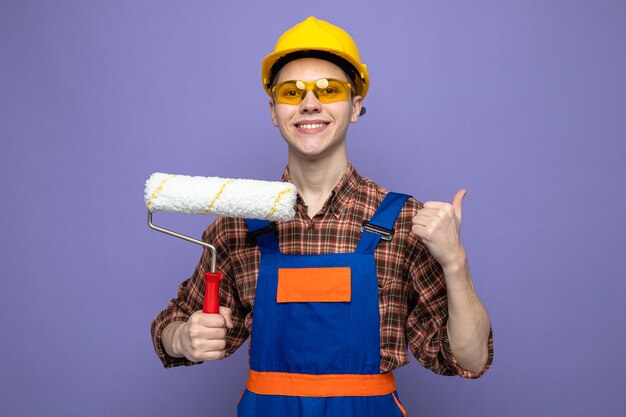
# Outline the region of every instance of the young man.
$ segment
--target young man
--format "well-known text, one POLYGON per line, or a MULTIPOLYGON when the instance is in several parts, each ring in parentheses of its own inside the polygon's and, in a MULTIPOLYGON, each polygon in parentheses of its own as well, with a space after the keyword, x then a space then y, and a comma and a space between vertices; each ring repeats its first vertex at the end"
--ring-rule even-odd
POLYGON ((205 252, 192 277, 181 284, 178 296, 156 318, 152 326, 155 349, 166 367, 224 358, 235 351, 250 335, 250 376, 237 413, 241 416, 401 416, 405 414, 396 394, 392 370, 407 363, 407 344, 421 364, 438 373, 476 379, 489 368, 493 352, 489 318, 474 290, 459 233, 464 189, 455 194, 451 204, 433 201, 422 204, 404 195, 391 193, 359 175, 347 159, 346 138, 348 127, 364 113, 363 100, 369 86, 369 76, 352 38, 340 28, 311 17, 283 34, 263 63, 263 84, 270 97, 270 117, 288 145, 288 164, 282 179, 296 184, 299 193, 295 220, 271 225, 267 222, 220 218, 206 230, 203 238, 217 247, 219 269, 225 274, 220 288, 221 314, 203 314, 204 277, 210 256, 205 252), (249 232, 260 232, 251 240, 249 232))

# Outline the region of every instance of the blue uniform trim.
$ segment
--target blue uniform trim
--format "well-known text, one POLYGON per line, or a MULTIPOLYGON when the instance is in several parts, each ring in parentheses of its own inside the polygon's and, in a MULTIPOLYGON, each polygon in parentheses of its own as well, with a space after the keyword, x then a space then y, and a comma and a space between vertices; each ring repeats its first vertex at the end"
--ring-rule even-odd
MULTIPOLYGON (((256 240, 262 253, 279 253, 279 245, 273 230, 272 231, 257 237, 256 240)), ((270 226, 270 222, 266 220, 250 219, 246 219, 247 226, 249 232, 254 232, 259 230, 270 226)))
MULTIPOLYGON (((370 220, 370 224, 386 229, 392 229, 401 210, 409 195, 390 192, 384 198, 376 212, 370 220)), ((373 254, 380 241, 381 237, 379 234, 364 230, 361 238, 354 253, 373 254)))

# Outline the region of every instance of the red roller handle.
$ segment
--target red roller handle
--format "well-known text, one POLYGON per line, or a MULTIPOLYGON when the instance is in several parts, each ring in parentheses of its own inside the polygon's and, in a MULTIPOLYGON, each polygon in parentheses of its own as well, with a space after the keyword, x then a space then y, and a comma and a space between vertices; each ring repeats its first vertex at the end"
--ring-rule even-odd
POLYGON ((203 310, 204 313, 215 314, 219 314, 219 303, 220 299, 219 294, 219 287, 222 276, 222 272, 214 272, 216 273, 207 272, 204 276, 206 287, 203 310))

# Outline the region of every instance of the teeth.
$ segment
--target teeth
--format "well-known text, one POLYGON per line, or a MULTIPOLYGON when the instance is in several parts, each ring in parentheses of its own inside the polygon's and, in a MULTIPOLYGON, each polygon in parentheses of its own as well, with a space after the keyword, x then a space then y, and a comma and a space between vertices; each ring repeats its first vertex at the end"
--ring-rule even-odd
POLYGON ((307 129, 315 129, 324 127, 326 125, 325 124, 318 124, 303 124, 299 125, 300 128, 307 129))

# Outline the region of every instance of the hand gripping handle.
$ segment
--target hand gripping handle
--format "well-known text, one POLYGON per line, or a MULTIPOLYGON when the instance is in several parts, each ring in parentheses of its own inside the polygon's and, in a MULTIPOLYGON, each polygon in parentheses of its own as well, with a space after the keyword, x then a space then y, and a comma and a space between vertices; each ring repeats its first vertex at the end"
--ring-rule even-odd
POLYGON ((219 287, 222 277, 222 272, 216 272, 212 273, 208 271, 204 276, 206 287, 203 310, 204 313, 215 314, 219 314, 219 303, 220 299, 219 294, 219 287))

